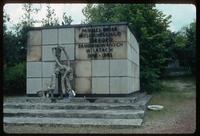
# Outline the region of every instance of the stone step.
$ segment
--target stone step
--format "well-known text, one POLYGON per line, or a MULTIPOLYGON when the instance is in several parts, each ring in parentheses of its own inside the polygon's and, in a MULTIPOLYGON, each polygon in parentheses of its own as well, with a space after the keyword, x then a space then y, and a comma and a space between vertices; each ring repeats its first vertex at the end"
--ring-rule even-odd
MULTIPOLYGON (((87 103, 91 102, 92 104, 92 102, 99 103, 103 102, 106 103, 135 103, 137 99, 137 97, 75 97, 69 101, 72 102, 83 102, 87 103)), ((34 102, 49 103, 51 102, 50 98, 38 97, 17 97, 11 98, 13 97, 9 97, 5 99, 4 102, 34 102)), ((58 100, 55 102, 60 103, 65 103, 66 101, 66 99, 60 99, 62 100, 58 100)))
POLYGON ((19 116, 26 117, 46 117, 71 118, 97 118, 120 119, 130 119, 143 118, 144 114, 144 111, 140 110, 41 110, 23 109, 3 109, 4 117, 21 117, 19 116))
POLYGON ((61 126, 98 126, 102 126, 121 127, 138 127, 142 125, 142 119, 109 119, 91 118, 59 118, 45 117, 41 118, 25 117, 4 117, 3 120, 4 124, 7 125, 13 125, 17 126, 18 125, 40 125, 40 126, 44 125, 56 126, 54 127, 61 126))
POLYGON ((85 109, 90 110, 88 109, 98 110, 96 109, 101 110, 111 109, 122 110, 120 109, 129 110, 144 110, 146 108, 145 105, 140 104, 136 104, 118 103, 66 103, 37 103, 39 102, 31 103, 27 103, 29 102, 23 103, 17 103, 11 102, 13 103, 4 103, 4 108, 17 109, 75 109, 85 109))

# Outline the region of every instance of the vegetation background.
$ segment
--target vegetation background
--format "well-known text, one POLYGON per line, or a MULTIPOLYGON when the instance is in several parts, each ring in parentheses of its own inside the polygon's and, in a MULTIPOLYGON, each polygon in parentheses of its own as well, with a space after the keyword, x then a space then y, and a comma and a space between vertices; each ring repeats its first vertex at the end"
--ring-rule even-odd
MULTIPOLYGON (((140 50, 140 81, 141 89, 150 93, 154 91, 159 91, 162 87, 160 81, 165 75, 167 67, 171 60, 179 60, 180 66, 186 68, 194 76, 196 72, 196 23, 195 21, 182 28, 179 32, 173 32, 169 30, 169 24, 171 21, 171 16, 167 16, 162 12, 155 8, 155 4, 89 4, 82 10, 87 20, 83 21, 84 24, 97 23, 127 22, 131 30, 134 34, 139 44, 140 50)), ((20 22, 14 26, 14 32, 7 29, 6 22, 10 21, 9 15, 4 12, 3 17, 3 45, 4 67, 4 94, 11 95, 18 95, 26 93, 26 55, 27 33, 30 27, 34 26, 34 23, 38 21, 32 16, 38 13, 39 9, 34 8, 32 4, 24 4, 23 9, 25 12, 20 22)), ((69 16, 65 13, 63 13, 63 21, 59 22, 55 14, 55 10, 48 6, 47 5, 46 17, 41 20, 43 26, 49 26, 70 25, 73 20, 71 16, 69 16)))

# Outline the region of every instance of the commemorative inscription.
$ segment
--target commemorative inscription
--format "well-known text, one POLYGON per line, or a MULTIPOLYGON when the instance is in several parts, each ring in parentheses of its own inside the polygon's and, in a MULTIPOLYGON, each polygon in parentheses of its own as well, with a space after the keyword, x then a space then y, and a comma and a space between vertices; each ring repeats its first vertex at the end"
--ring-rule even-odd
POLYGON ((88 27, 82 28, 80 30, 78 36, 79 39, 88 39, 89 43, 80 43, 78 44, 78 48, 84 48, 86 49, 87 57, 92 59, 103 58, 112 58, 113 48, 115 48, 123 46, 123 43, 121 42, 117 42, 113 40, 116 36, 116 38, 120 38, 122 34, 118 29, 118 27, 116 26, 103 26, 101 27, 94 27, 86 28, 88 27))

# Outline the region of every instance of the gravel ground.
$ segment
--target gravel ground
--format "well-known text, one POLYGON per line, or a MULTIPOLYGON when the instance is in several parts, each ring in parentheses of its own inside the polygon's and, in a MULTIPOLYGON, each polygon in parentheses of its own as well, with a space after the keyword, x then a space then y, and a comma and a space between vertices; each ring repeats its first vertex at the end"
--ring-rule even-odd
POLYGON ((4 126, 4 131, 10 133, 194 133, 196 128, 196 94, 195 92, 196 88, 193 82, 189 81, 187 82, 180 80, 171 80, 171 83, 169 80, 163 83, 166 85, 168 84, 171 87, 175 87, 178 91, 183 90, 183 91, 179 93, 183 93, 188 92, 189 96, 187 97, 183 100, 174 102, 175 101, 170 101, 166 99, 164 99, 158 95, 153 96, 153 100, 159 99, 163 100, 158 104, 160 104, 164 105, 164 109, 161 111, 147 111, 142 127, 138 128, 122 128, 100 127, 102 126, 96 127, 89 126, 87 127, 83 126, 71 127, 65 127, 37 126, 27 126, 29 125, 21 126, 4 126))

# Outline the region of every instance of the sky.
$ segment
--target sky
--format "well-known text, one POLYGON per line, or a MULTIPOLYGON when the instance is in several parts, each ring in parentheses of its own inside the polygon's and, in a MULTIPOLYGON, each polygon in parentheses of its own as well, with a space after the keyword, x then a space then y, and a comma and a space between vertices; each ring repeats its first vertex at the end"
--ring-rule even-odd
MULTIPOLYGON (((187 25, 188 25, 195 20, 196 20, 196 8, 194 5, 190 4, 156 4, 156 8, 164 13, 164 14, 168 15, 172 15, 172 17, 169 29, 176 32, 180 30, 183 27, 187 25)), ((80 24, 85 18, 83 14, 82 13, 82 9, 87 5, 85 4, 50 4, 50 5, 55 11, 56 15, 59 19, 61 22, 63 12, 64 12, 68 13, 66 14, 72 16, 73 21, 72 24, 80 24)), ((11 29, 13 28, 11 27, 19 21, 23 13, 22 6, 22 4, 7 4, 5 5, 4 6, 4 11, 9 15, 11 20, 10 21, 7 26, 11 29)), ((39 20, 45 17, 46 12, 46 8, 47 4, 34 4, 34 7, 40 8, 41 9, 37 16, 35 18, 39 19, 39 20)), ((41 24, 42 23, 37 23, 36 26, 40 26, 41 24)))

